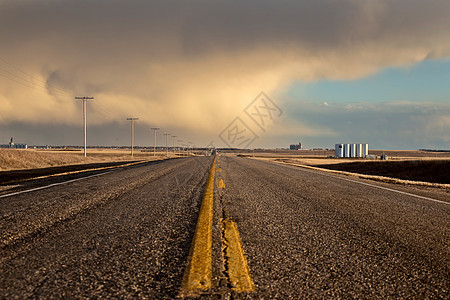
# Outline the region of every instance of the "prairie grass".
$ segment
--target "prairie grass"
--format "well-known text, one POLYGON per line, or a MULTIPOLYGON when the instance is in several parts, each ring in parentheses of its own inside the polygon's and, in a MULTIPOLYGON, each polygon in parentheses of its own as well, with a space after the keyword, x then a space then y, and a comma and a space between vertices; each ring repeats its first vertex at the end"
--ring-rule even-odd
POLYGON ((111 150, 107 151, 97 150, 92 150, 88 152, 88 156, 84 157, 82 151, 44 151, 38 150, 6 149, 0 149, 0 171, 31 169, 70 165, 85 164, 131 160, 137 160, 146 159, 151 160, 162 157, 159 155, 154 158, 153 153, 136 151, 134 157, 132 158, 129 151, 123 150, 111 150))
POLYGON ((420 181, 436 183, 449 184, 450 182, 450 160, 439 160, 416 160, 394 161, 376 161, 356 162, 352 162, 333 164, 326 164, 316 165, 316 167, 362 174, 383 176, 402 179, 405 180, 420 181))

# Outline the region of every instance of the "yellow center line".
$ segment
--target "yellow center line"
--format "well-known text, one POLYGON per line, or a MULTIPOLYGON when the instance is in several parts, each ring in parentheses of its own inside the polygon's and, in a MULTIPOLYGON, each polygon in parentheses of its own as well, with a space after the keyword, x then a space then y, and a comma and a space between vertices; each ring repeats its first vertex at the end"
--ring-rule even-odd
MULTIPOLYGON (((198 296, 201 292, 211 289, 212 285, 212 234, 213 212, 214 184, 215 168, 217 164, 217 156, 210 169, 197 223, 196 229, 192 243, 186 268, 184 273, 179 297, 198 296)), ((228 218, 222 221, 222 242, 224 246, 226 267, 229 281, 233 290, 237 292, 249 292, 254 291, 254 286, 245 256, 236 223, 228 218)), ((218 188, 224 189, 225 185, 224 178, 217 179, 218 188)), ((221 169, 217 168, 218 172, 221 169)))
POLYGON ((250 275, 250 272, 244 253, 241 240, 239 234, 236 223, 229 219, 222 220, 222 227, 224 239, 226 261, 229 279, 232 289, 237 292, 249 292, 254 291, 254 285, 250 275))
POLYGON ((182 297, 194 295, 203 290, 207 290, 211 288, 212 267, 212 233, 213 211, 214 177, 215 171, 216 158, 215 158, 209 173, 205 192, 203 197, 196 228, 187 264, 182 281, 180 296, 182 297))

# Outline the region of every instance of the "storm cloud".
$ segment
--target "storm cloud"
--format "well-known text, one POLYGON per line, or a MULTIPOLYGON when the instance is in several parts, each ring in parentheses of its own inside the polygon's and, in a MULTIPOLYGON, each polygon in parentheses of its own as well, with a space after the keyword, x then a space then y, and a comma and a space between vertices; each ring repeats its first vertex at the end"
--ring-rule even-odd
POLYGON ((310 82, 323 79, 357 79, 374 73, 387 66, 403 66, 429 59, 450 58, 450 1, 395 0, 363 1, 358 0, 278 1, 123 1, 111 0, 85 1, 51 0, 35 1, 28 0, 12 1, 0 0, 0 107, 0 122, 4 124, 11 122, 46 125, 59 124, 70 126, 80 123, 80 103, 72 99, 78 94, 96 97, 90 107, 91 124, 99 125, 137 115, 143 124, 186 129, 204 137, 216 134, 262 91, 283 102, 283 92, 295 81, 310 82))

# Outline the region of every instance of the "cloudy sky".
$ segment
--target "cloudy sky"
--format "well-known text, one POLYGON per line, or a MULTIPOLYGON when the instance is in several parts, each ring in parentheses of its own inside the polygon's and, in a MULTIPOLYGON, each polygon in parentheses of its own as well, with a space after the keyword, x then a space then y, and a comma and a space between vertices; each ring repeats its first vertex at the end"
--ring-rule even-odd
POLYGON ((88 145, 125 145, 129 143, 130 127, 127 117, 140 117, 136 124, 136 145, 154 145, 150 127, 161 127, 158 144, 166 144, 161 133, 170 133, 185 143, 190 141, 199 146, 213 145, 220 146, 236 143, 229 133, 251 132, 254 137, 248 147, 285 147, 300 140, 306 147, 331 147, 338 142, 365 142, 377 149, 450 149, 450 0, 371 0, 221 1, 143 1, 93 0, 89 1, 49 0, 0 0, 0 143, 6 143, 12 135, 16 141, 30 144, 79 145, 83 143, 81 101, 74 100, 74 96, 94 96, 94 100, 88 102, 88 145), (263 126, 257 122, 263 117, 267 119, 263 126))

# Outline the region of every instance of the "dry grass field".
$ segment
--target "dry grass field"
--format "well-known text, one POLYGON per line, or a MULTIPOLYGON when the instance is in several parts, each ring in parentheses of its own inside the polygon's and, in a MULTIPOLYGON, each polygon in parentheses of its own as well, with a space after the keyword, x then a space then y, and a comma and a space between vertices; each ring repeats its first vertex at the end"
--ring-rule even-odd
POLYGON ((165 153, 155 153, 158 155, 153 157, 153 152, 142 152, 136 149, 132 158, 129 150, 89 149, 85 158, 81 150, 66 151, 62 150, 37 150, 29 149, 25 150, 21 149, 0 149, 0 171, 31 169, 43 168, 59 166, 85 164, 113 162, 137 160, 150 160, 159 159, 164 156, 165 158, 165 153))
POLYGON ((237 155, 253 157, 264 160, 273 161, 278 161, 302 165, 312 166, 327 169, 369 175, 375 175, 414 181, 421 181, 433 183, 450 184, 450 152, 434 152, 415 150, 370 150, 368 154, 373 154, 379 156, 385 154, 389 156, 389 160, 385 161, 353 158, 330 158, 334 155, 334 151, 328 150, 311 150, 289 151, 273 150, 275 151, 248 151, 245 153, 240 153, 237 155))
MULTIPOLYGON (((335 152, 330 150, 302 150, 298 151, 280 150, 258 150, 254 151, 240 151, 236 153, 225 151, 227 155, 233 155, 252 156, 262 160, 282 161, 334 170, 344 171, 362 174, 384 176, 402 179, 450 184, 450 152, 407 151, 403 150, 392 151, 376 150, 370 150, 370 154, 380 155, 385 154, 389 156, 389 161, 342 158, 344 159, 330 158, 335 152)), ((145 151, 135 150, 133 158, 130 154, 130 150, 124 149, 88 149, 88 156, 84 158, 82 150, 42 150, 0 149, 0 171, 4 171, 34 169, 73 165, 117 162, 137 160, 152 160, 165 158, 165 153, 159 152, 154 156, 152 151, 145 151)))
POLYGON ((444 160, 432 159, 434 160, 415 160, 393 161, 377 161, 355 162, 340 163, 317 165, 317 167, 334 170, 350 172, 362 174, 383 176, 415 181, 422 181, 435 183, 450 184, 450 159, 444 160))
MULTIPOLYGON (((247 150, 237 151, 225 150, 224 153, 237 154, 249 156, 254 156, 260 158, 288 158, 311 159, 325 159, 332 156, 335 154, 334 150, 254 150, 256 151, 247 150)), ((369 154, 380 156, 384 154, 388 155, 390 160, 415 160, 419 159, 423 160, 436 159, 450 159, 450 152, 436 152, 416 150, 369 150, 369 154)), ((356 159, 350 159, 350 161, 354 161, 356 159)), ((343 158, 338 160, 342 162, 343 158)))

